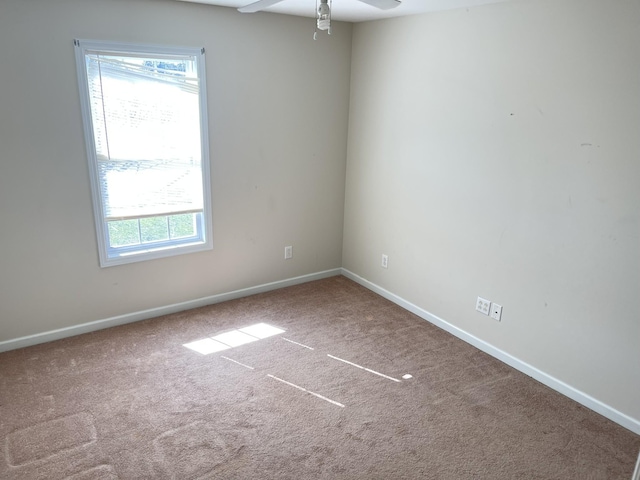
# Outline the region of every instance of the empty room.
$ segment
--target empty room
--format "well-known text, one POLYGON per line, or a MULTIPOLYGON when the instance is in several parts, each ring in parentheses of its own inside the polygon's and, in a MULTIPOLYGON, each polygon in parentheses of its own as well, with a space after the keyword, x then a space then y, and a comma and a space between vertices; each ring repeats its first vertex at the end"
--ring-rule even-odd
POLYGON ((171 0, 0 0, 0 478, 9 480, 220 479, 640 479, 640 0, 621 0, 171 0))

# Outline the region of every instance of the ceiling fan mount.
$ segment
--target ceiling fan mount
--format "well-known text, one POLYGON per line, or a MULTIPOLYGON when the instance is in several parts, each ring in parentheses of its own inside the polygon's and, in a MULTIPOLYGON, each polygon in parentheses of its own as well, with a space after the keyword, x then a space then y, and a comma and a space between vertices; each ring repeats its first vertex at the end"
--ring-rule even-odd
MULTIPOLYGON (((316 0, 316 22, 317 29, 328 31, 329 34, 332 27, 330 27, 332 0, 316 0)), ((255 13, 266 9, 285 0, 259 0, 237 9, 243 13, 255 13)), ((388 10, 396 7, 401 4, 401 0, 357 0, 360 2, 382 10, 388 10)))
MULTIPOLYGON (((261 11, 285 0, 259 0, 237 9, 243 13, 253 13, 261 11)), ((383 10, 393 9, 401 4, 401 0, 357 0, 361 2, 383 10)))

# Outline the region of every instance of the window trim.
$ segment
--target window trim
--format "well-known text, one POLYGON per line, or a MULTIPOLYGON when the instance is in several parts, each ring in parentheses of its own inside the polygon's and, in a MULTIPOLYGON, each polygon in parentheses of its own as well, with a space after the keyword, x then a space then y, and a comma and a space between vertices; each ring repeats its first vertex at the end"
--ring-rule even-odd
POLYGON ((211 208, 211 185, 208 129, 208 118, 204 48, 127 43, 77 39, 74 41, 79 92, 89 173, 100 268, 209 250, 213 248, 213 236, 211 208), (199 82, 200 132, 203 204, 202 219, 204 240, 175 245, 158 244, 160 245, 141 244, 139 249, 125 251, 113 257, 113 249, 109 247, 107 222, 104 217, 104 206, 100 188, 98 165, 85 60, 86 51, 97 51, 110 53, 147 54, 151 56, 173 55, 194 56, 196 60, 196 65, 199 82))

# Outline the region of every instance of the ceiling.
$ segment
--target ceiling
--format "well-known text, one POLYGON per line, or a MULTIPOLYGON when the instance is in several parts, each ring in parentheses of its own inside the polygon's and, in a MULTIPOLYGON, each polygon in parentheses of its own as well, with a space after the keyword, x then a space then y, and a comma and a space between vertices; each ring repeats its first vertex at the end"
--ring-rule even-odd
MULTIPOLYGON (((340 21, 359 22, 409 15, 477 6, 487 4, 504 2, 510 0, 403 0, 400 6, 390 10, 381 10, 363 3, 357 0, 333 0, 332 11, 332 19, 340 21)), ((279 3, 265 10, 267 12, 309 17, 315 17, 316 0, 284 0, 279 3)), ((237 8, 252 3, 256 0, 180 0, 191 2, 237 8)), ((248 13, 244 15, 252 15, 248 13)))

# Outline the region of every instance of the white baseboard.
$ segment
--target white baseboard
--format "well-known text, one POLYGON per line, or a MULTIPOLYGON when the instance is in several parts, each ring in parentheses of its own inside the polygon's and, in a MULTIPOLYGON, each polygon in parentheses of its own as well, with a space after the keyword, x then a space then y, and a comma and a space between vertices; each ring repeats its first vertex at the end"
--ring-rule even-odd
POLYGON ((632 480, 640 480, 640 453, 639 453, 632 478, 632 480))
POLYGON ((342 268, 342 274, 348 278, 448 332, 488 354, 588 408, 598 413, 635 433, 640 435, 640 420, 631 417, 563 382, 480 339, 421 308, 346 269, 342 268))
POLYGON ((160 316, 222 302, 282 288, 334 276, 340 275, 342 271, 339 267, 335 269, 328 270, 233 291, 188 301, 104 319, 64 328, 0 342, 0 352, 31 346, 73 336, 160 316))

